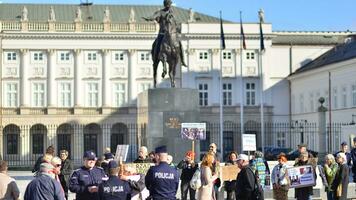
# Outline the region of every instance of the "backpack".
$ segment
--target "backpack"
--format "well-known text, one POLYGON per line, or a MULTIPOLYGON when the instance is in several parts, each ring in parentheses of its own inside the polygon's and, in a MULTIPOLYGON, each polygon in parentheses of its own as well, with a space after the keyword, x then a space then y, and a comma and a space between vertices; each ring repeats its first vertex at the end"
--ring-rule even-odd
POLYGON ((201 172, 199 168, 197 169, 196 170, 191 180, 190 181, 190 187, 195 190, 197 190, 202 186, 201 179, 201 172))

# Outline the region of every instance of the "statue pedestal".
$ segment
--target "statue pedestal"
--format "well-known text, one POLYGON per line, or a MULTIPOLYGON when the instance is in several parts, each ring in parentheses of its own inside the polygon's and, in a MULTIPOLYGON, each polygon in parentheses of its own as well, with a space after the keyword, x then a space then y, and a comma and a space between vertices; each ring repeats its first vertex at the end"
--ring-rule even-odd
MULTIPOLYGON (((138 135, 141 145, 146 145, 149 151, 153 151, 155 147, 163 145, 167 146, 168 153, 173 156, 175 162, 177 162, 185 157, 185 152, 192 149, 192 141, 188 140, 183 140, 180 133, 181 127, 181 123, 193 123, 200 122, 199 117, 199 105, 198 90, 193 89, 171 88, 157 88, 147 90, 139 94, 137 102, 138 114, 137 120, 138 124, 146 124, 145 130, 140 130, 138 135)), ((195 150, 197 156, 199 152, 198 142, 195 142, 195 150)))

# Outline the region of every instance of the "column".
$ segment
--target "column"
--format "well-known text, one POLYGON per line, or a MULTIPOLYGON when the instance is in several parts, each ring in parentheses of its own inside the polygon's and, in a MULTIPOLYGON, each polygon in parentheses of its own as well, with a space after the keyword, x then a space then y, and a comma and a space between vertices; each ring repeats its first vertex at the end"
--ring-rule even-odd
POLYGON ((137 95, 137 86, 135 83, 136 68, 136 64, 137 62, 135 58, 136 54, 137 51, 134 49, 129 49, 128 52, 128 66, 126 70, 127 70, 127 81, 128 79, 127 88, 128 104, 129 106, 133 105, 137 106, 136 105, 134 101, 136 99, 137 95))
POLYGON ((110 107, 110 89, 109 91, 110 85, 109 79, 110 67, 110 55, 109 50, 105 49, 104 49, 100 52, 102 52, 102 107, 110 107))
POLYGON ((81 63, 82 53, 80 49, 75 49, 77 50, 74 50, 74 88, 74 103, 75 107, 82 107, 82 103, 81 98, 82 100, 83 91, 81 85, 81 79, 82 75, 80 74, 82 73, 81 66, 82 68, 81 63))
POLYGON ((185 88, 196 88, 195 77, 194 68, 196 65, 195 66, 196 56, 196 50, 194 49, 188 49, 187 64, 188 66, 186 70, 186 74, 183 74, 183 78, 185 75, 186 77, 182 83, 182 87, 185 88))
POLYGON ((20 106, 23 107, 29 107, 30 105, 30 84, 31 83, 27 82, 29 77, 29 67, 30 57, 28 49, 21 49, 20 74, 20 92, 21 90, 20 97, 20 106))
POLYGON ((56 104, 55 100, 57 99, 56 96, 56 88, 57 88, 55 84, 55 52, 53 49, 49 49, 47 52, 47 103, 48 107, 55 107, 56 105, 56 104))
MULTIPOLYGON (((219 49, 211 49, 210 53, 211 59, 211 61, 210 66, 211 64, 210 72, 213 77, 212 76, 212 81, 210 85, 209 86, 209 92, 212 91, 220 91, 220 86, 219 82, 220 76, 220 72, 219 53, 219 49)), ((209 100, 211 102, 210 105, 219 105, 220 96, 218 95, 210 95, 209 100)))

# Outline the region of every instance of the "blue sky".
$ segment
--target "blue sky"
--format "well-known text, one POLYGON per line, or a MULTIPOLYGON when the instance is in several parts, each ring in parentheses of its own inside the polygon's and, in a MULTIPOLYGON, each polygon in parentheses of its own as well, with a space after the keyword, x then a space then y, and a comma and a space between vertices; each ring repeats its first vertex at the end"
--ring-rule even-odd
MULTIPOLYGON (((193 8, 195 11, 218 17, 220 9, 222 10, 224 19, 237 22, 239 21, 239 11, 242 11, 244 22, 258 22, 257 12, 262 7, 265 12, 265 22, 272 23, 274 31, 345 31, 347 30, 356 31, 356 23, 355 0, 272 0, 172 0, 177 6, 185 8, 193 8)), ((161 5, 164 0, 90 0, 95 4, 148 4, 161 5)), ((62 3, 79 4, 81 0, 62 0, 58 1, 50 0, 0 0, 3 3, 62 3)))

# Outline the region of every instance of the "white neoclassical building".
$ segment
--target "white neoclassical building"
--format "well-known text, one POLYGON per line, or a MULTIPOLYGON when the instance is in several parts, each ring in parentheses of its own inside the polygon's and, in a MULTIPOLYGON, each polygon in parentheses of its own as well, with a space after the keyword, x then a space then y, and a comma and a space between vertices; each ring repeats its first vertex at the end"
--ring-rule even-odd
MULTIPOLYGON (((84 150, 93 149, 100 155, 105 147, 114 147, 118 144, 132 144, 132 151, 136 151, 138 129, 145 129, 145 124, 137 124, 137 115, 136 99, 139 93, 152 87, 153 80, 150 50, 158 31, 158 24, 144 21, 142 17, 151 15, 155 11, 161 9, 161 6, 107 5, 30 4, 0 4, 1 102, 1 122, 0 153, 4 159, 13 160, 13 165, 21 163, 28 165, 49 145, 54 145, 58 149, 68 149, 76 163, 79 163, 84 150)), ((240 104, 244 105, 244 118, 245 130, 259 135, 260 111, 260 92, 263 86, 264 112, 265 122, 290 122, 290 87, 286 77, 305 64, 342 42, 350 32, 281 32, 273 31, 271 23, 263 23, 264 39, 266 49, 263 55, 259 53, 260 36, 258 23, 243 23, 246 38, 247 50, 240 50, 240 23, 225 21, 224 26, 226 47, 220 59, 220 28, 219 19, 189 10, 174 7, 175 15, 181 26, 181 35, 187 67, 178 72, 178 87, 199 89, 199 98, 201 121, 211 124, 206 141, 201 142, 201 150, 205 151, 209 142, 218 142, 218 129, 213 125, 219 122, 219 73, 222 69, 224 116, 226 127, 224 134, 224 148, 226 152, 238 148, 239 144, 240 104), (260 71, 264 75, 261 83, 260 71)), ((266 144, 285 146, 290 145, 285 132, 281 132, 277 135, 271 134, 266 138, 266 144)), ((159 87, 169 87, 168 79, 159 80, 159 87)), ((260 136, 256 140, 261 144, 260 136)))

